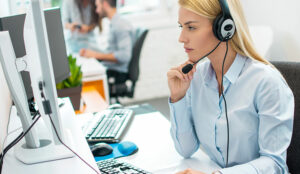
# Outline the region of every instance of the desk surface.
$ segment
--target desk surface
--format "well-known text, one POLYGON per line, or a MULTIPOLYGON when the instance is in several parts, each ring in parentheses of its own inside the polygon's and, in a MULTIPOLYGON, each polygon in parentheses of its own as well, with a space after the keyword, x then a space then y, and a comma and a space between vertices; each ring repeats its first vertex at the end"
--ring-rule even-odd
POLYGON ((84 87, 82 92, 81 95, 82 98, 84 102, 84 106, 83 107, 80 111, 76 111, 76 114, 89 113, 94 112, 98 112, 103 110, 107 108, 108 106, 107 102, 105 102, 105 101, 95 88, 96 87, 90 86, 86 87, 84 87))
MULTIPOLYGON (((152 112, 152 113, 136 115, 133 120, 128 131, 123 140, 126 141, 132 141, 139 147, 139 151, 135 154, 131 156, 122 158, 120 159, 136 166, 157 174, 173 174, 179 171, 181 171, 187 168, 193 168, 208 173, 208 174, 219 168, 219 166, 209 159, 209 158, 201 149, 189 159, 183 159, 176 151, 170 135, 170 125, 168 120, 159 112, 152 112)), ((3 172, 4 174, 17 173, 59 173, 63 174, 67 173, 80 174, 84 173, 85 174, 94 173, 91 169, 86 166, 76 157, 67 159, 32 165, 26 165, 16 160, 12 151, 10 151, 5 158, 3 172)), ((80 126, 89 118, 82 116, 75 116, 73 111, 73 114, 64 115, 63 118, 64 125, 72 131, 72 135, 74 135, 74 144, 76 144, 75 151, 90 163, 94 168, 96 165, 86 142, 87 141, 81 141, 84 139, 80 126)), ((19 124, 16 116, 12 121, 15 126, 11 128, 11 130, 15 129, 19 124)), ((63 106, 64 109, 70 109, 71 105, 70 102, 67 106, 63 106)))
POLYGON ((173 174, 180 171, 190 168, 196 169, 205 172, 209 174, 216 170, 220 168, 217 164, 210 160, 208 156, 201 150, 197 151, 190 159, 185 159, 179 155, 175 149, 170 133, 170 124, 168 120, 159 112, 150 113, 141 115, 136 115, 133 121, 129 130, 123 140, 131 141, 137 144, 139 151, 135 154, 131 156, 119 159, 130 163, 154 173, 159 174, 173 174))
POLYGON ((84 58, 77 54, 75 54, 75 57, 77 57, 77 61, 80 66, 81 64, 81 69, 83 73, 83 80, 82 78, 83 84, 83 88, 85 88, 85 86, 89 86, 88 83, 92 83, 95 82, 96 87, 105 99, 108 104, 109 102, 109 92, 107 78, 106 71, 106 67, 94 58, 84 58), (99 82, 97 84, 97 81, 102 81, 103 82, 99 84, 99 82), (102 88, 103 90, 103 91, 101 90, 102 88))
POLYGON ((75 55, 75 57, 77 57, 78 64, 82 66, 83 78, 83 80, 88 79, 90 77, 97 76, 106 75, 106 67, 105 67, 99 62, 96 59, 92 58, 85 58, 78 55, 75 55))
MULTIPOLYGON (((68 173, 77 174, 94 174, 96 173, 85 164, 77 157, 42 163, 30 165, 26 165, 21 162, 17 160, 14 154, 14 149, 12 148, 5 157, 3 169, 3 174, 33 173, 33 174, 37 173, 46 174, 64 174, 68 173)), ((95 161, 82 133, 80 125, 77 120, 71 104, 68 99, 63 99, 66 103, 61 107, 62 113, 69 113, 62 115, 62 125, 66 128, 70 130, 73 136, 73 141, 74 146, 72 149, 77 153, 91 165, 95 168, 97 168, 95 161)), ((12 112, 12 116, 10 124, 10 131, 16 129, 21 125, 19 118, 12 112)), ((12 140, 12 139, 21 132, 18 132, 11 135, 8 140, 12 140)), ((44 126, 40 119, 36 126, 44 126)), ((38 128, 39 132, 42 130, 38 128)))
MULTIPOLYGON (((175 174, 176 172, 191 168, 206 172, 209 174, 216 170, 220 168, 217 164, 210 160, 208 156, 201 150, 197 151, 190 159, 185 159, 179 155, 175 149, 170 133, 170 124, 168 120, 159 112, 151 112, 151 113, 135 115, 133 120, 125 136, 124 135, 123 141, 129 141, 133 142, 137 145, 139 149, 137 153, 131 156, 121 158, 118 160, 124 161, 151 172, 155 174, 175 174)), ((84 123, 87 119, 88 120, 87 116, 79 115, 77 119, 81 120, 80 123, 84 123)))

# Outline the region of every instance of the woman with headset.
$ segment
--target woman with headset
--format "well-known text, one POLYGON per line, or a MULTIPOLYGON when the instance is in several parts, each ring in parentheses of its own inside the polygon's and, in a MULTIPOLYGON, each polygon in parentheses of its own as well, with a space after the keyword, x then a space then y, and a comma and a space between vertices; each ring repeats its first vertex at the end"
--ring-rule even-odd
MULTIPOLYGON (((276 68, 258 54, 252 42, 239 0, 183 0, 179 0, 179 24, 182 29, 179 39, 188 55, 188 60, 180 66, 172 68, 167 73, 170 92, 171 128, 171 133, 177 152, 187 159, 202 146, 207 155, 223 169, 213 173, 232 174, 257 174, 288 174, 288 169, 286 163, 286 152, 291 140, 293 124, 294 102, 294 97, 285 80, 276 68), (204 56, 209 60, 197 64, 204 56)), ((188 169, 179 173, 201 174, 204 172, 188 169)))

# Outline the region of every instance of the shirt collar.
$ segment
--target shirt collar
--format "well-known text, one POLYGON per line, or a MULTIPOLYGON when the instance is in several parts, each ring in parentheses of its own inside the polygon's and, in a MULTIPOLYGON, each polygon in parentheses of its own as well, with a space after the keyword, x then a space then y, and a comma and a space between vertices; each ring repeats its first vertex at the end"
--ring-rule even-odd
POLYGON ((243 68, 246 61, 246 57, 240 56, 242 55, 237 54, 235 59, 234 61, 227 72, 226 72, 225 76, 232 84, 235 83, 241 72, 243 68))
MULTIPOLYGON (((232 84, 235 83, 241 72, 243 68, 247 58, 238 54, 237 54, 233 63, 232 64, 229 69, 224 76, 225 78, 229 80, 232 84)), ((207 70, 204 72, 206 72, 204 76, 204 80, 206 84, 213 83, 211 82, 216 81, 215 72, 210 62, 208 67, 207 65, 207 70)))
POLYGON ((116 13, 115 13, 112 18, 111 21, 111 23, 115 21, 119 18, 119 15, 116 13))

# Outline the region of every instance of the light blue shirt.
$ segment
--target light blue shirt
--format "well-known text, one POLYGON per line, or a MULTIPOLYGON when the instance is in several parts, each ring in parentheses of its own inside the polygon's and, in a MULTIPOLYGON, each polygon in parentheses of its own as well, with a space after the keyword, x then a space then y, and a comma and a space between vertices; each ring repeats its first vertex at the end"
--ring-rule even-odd
MULTIPOLYGON (((92 8, 90 4, 84 8, 83 9, 82 14, 83 12, 82 19, 81 16, 80 11, 75 2, 75 0, 63 0, 62 11, 62 16, 63 26, 67 23, 77 23, 80 25, 84 24, 87 25, 91 25, 92 23, 92 18, 91 14, 93 9, 92 8)), ((73 32, 69 30, 65 30, 65 35, 68 52, 73 53, 77 53, 83 48, 91 48, 91 45, 95 45, 96 43, 95 36, 93 32, 92 31, 87 33, 81 33, 76 30, 73 32)))
POLYGON ((118 61, 117 63, 104 61, 102 63, 109 69, 115 70, 120 72, 124 72, 124 73, 128 72, 128 66, 131 59, 133 46, 134 42, 135 42, 134 31, 133 27, 130 22, 124 19, 117 14, 115 14, 111 19, 109 35, 108 39, 108 43, 109 47, 108 48, 107 53, 112 53, 117 60, 118 61))
POLYGON ((219 95, 217 82, 215 73, 209 60, 196 66, 197 70, 189 88, 184 98, 175 103, 170 103, 171 117, 171 134, 177 150, 183 157, 187 158, 197 151, 200 145, 212 160, 222 167, 220 171, 224 174, 288 174, 288 169, 286 163, 286 152, 291 140, 293 125, 294 103, 294 98, 292 92, 286 82, 278 71, 270 66, 249 58, 237 54, 236 58, 224 77, 224 94, 226 98, 230 132, 229 159, 228 166, 230 167, 225 168, 227 143, 227 128, 223 98, 219 95))

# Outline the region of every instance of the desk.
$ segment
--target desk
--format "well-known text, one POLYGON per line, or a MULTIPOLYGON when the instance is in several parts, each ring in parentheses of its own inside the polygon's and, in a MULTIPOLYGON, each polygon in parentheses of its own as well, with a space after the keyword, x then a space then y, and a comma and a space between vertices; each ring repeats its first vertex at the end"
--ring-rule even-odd
MULTIPOLYGON (((132 141, 137 145, 139 149, 137 153, 131 156, 120 158, 121 161, 124 161, 151 172, 155 174, 175 174, 176 172, 191 168, 205 172, 208 174, 210 174, 217 169, 221 169, 217 164, 210 160, 208 156, 201 150, 197 151, 190 159, 185 159, 179 155, 175 149, 170 133, 170 124, 168 120, 159 112, 151 112, 151 113, 135 115, 131 124, 126 134, 123 139, 123 141, 132 141)), ((77 119, 81 120, 80 123, 83 123, 90 118, 85 117, 87 116, 80 115, 77 119)))
POLYGON ((97 90, 94 86, 86 86, 82 92, 81 96, 84 102, 84 106, 83 107, 80 111, 76 111, 76 114, 88 113, 93 112, 98 112, 102 111, 108 107, 108 103, 105 101, 104 100, 100 95, 97 90))
MULTIPOLYGON (((13 148, 6 154, 3 169, 3 174, 17 174, 21 173, 27 174, 31 173, 36 174, 64 174, 68 173, 77 174, 95 174, 95 172, 91 169, 77 157, 48 162, 31 165, 26 165, 16 159, 13 152, 13 148)), ((77 120, 71 104, 68 99, 64 99, 65 103, 61 108, 61 112, 69 114, 62 115, 62 125, 70 130, 71 130, 73 136, 74 144, 73 150, 77 153, 91 165, 97 170, 97 167, 94 159, 86 141, 79 126, 80 125, 77 120)), ((15 129, 19 127, 21 123, 19 119, 16 115, 16 110, 12 111, 10 126, 10 131, 15 129)), ((8 137, 8 141, 14 139, 21 131, 14 133, 8 137)), ((35 126, 41 126, 40 121, 43 120, 39 120, 35 126)))
POLYGON ((109 102, 109 92, 107 78, 106 72, 106 68, 99 62, 96 59, 92 58, 85 58, 78 55, 75 55, 75 57, 77 57, 78 64, 82 66, 81 67, 83 74, 83 92, 87 86, 88 87, 92 86, 96 88, 97 90, 102 96, 106 101, 108 104, 109 102))
POLYGON ((124 138, 124 140, 131 141, 137 144, 139 151, 135 154, 131 156, 120 159, 156 174, 175 174, 176 172, 191 168, 205 172, 209 174, 216 170, 221 168, 217 164, 210 160, 208 156, 200 149, 189 159, 185 159, 179 155, 175 149, 170 133, 170 124, 168 120, 159 112, 154 112, 146 114, 138 115, 135 116, 130 128, 124 138))
MULTIPOLYGON (((190 168, 200 170, 208 174, 217 169, 219 169, 219 166, 209 159, 209 158, 201 149, 189 159, 183 159, 176 151, 169 132, 170 125, 167 119, 160 112, 152 112, 152 113, 136 115, 134 118, 128 131, 123 140, 131 141, 137 144, 139 151, 135 154, 131 156, 122 158, 120 159, 156 174, 174 174, 175 172, 190 168)), ((77 157, 62 160, 32 165, 25 165, 16 160, 12 151, 9 151, 5 158, 3 172, 4 174, 19 173, 41 173, 45 174, 49 173, 62 174, 68 173, 79 174, 86 174, 93 173, 93 171, 83 164, 77 157)), ((73 114, 63 115, 63 122, 65 126, 71 129, 74 139, 76 146, 76 151, 94 167, 96 165, 88 148, 86 141, 82 141, 84 138, 78 124, 82 124, 88 117, 76 116, 73 114)), ((12 121, 14 127, 10 129, 15 129, 18 121, 17 117, 14 117, 12 121)), ((65 108, 70 109, 71 105, 69 102, 62 107, 65 108)))

